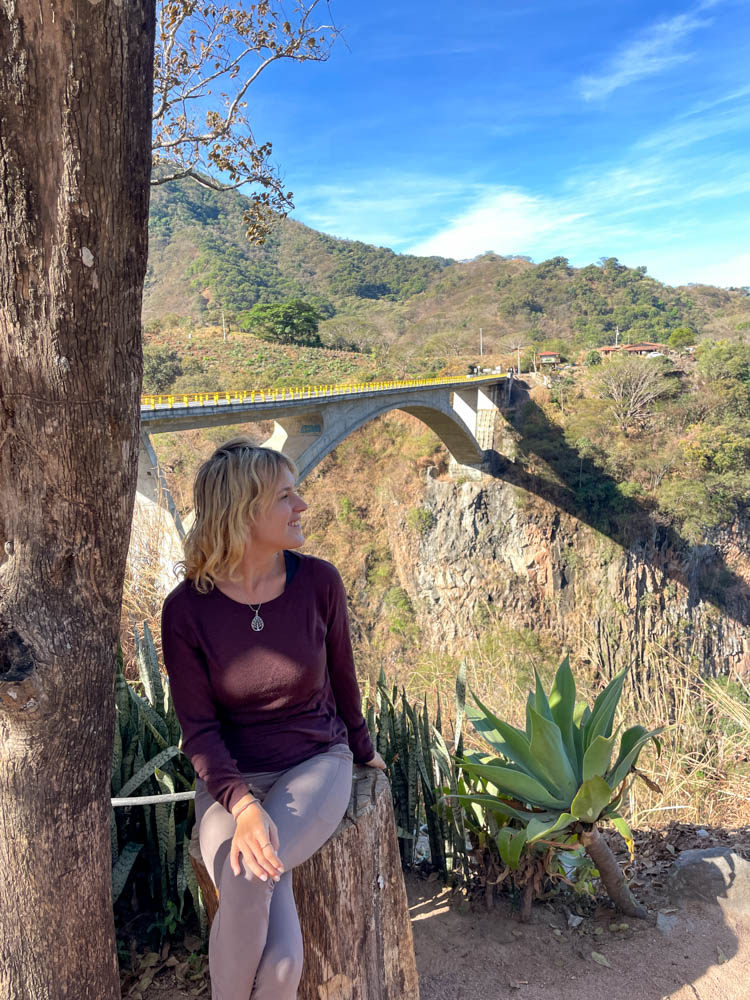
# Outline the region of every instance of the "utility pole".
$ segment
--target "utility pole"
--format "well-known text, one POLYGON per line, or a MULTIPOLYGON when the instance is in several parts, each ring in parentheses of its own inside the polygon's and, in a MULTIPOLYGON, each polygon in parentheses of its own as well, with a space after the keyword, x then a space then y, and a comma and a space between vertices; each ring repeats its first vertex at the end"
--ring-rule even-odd
POLYGON ((619 346, 619 324, 617 324, 616 327, 616 335, 615 346, 619 346))
POLYGON ((481 357, 483 354, 483 331, 481 327, 480 326, 479 333, 480 337, 479 344, 480 342, 480 347, 479 352, 481 357))

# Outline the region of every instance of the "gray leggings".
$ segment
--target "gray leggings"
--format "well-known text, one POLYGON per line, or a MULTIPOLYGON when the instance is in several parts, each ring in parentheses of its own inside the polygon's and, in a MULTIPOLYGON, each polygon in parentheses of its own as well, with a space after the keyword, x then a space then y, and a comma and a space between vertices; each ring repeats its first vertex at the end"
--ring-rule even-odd
POLYGON ((353 754, 346 744, 339 744, 285 771, 242 774, 277 826, 280 846, 278 854, 286 869, 279 882, 260 880, 243 865, 243 875, 235 876, 231 869, 229 855, 236 824, 230 813, 210 796, 203 782, 197 779, 195 804, 202 858, 220 896, 220 905, 212 925, 209 943, 209 961, 213 1000, 296 1000, 303 960, 302 938, 292 890, 292 869, 313 855, 331 836, 345 813, 351 795, 353 754))

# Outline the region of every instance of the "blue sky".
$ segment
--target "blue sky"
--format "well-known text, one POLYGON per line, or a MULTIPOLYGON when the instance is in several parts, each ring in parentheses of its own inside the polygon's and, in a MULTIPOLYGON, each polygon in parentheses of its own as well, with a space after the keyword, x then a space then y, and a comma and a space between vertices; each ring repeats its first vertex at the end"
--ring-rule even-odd
POLYGON ((746 0, 705 0, 693 4, 631 0, 561 2, 506 0, 333 0, 332 11, 344 34, 326 64, 275 65, 253 85, 248 111, 257 139, 270 139, 285 182, 295 195, 295 218, 318 230, 403 251, 467 259, 486 251, 527 255, 538 261, 561 254, 578 267, 611 255, 672 285, 698 281, 726 285, 750 285, 750 3, 746 0))

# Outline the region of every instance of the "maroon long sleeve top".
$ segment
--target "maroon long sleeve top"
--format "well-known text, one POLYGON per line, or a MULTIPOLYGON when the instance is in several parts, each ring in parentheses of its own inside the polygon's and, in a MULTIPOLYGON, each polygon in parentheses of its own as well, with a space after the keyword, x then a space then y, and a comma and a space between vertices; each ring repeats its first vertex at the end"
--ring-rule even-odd
POLYGON ((261 605, 264 630, 255 633, 250 626, 253 614, 249 606, 226 596, 216 587, 205 595, 198 592, 190 581, 183 581, 166 598, 162 612, 162 649, 176 711, 183 731, 183 747, 211 795, 229 811, 249 790, 240 772, 285 770, 339 743, 348 743, 357 763, 367 763, 375 754, 361 707, 361 699, 353 661, 344 585, 338 572, 329 562, 301 554, 298 569, 280 596, 261 605))

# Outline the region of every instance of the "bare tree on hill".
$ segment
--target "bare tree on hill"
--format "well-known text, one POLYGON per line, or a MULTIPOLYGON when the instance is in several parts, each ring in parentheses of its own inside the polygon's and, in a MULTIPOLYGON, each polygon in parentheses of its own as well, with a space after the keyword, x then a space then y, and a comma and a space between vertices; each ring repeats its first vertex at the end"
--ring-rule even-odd
POLYGON ((611 360, 603 365, 594 378, 594 385, 601 398, 609 400, 611 414, 624 434, 633 426, 643 426, 652 412, 654 403, 671 392, 674 386, 665 378, 663 367, 658 360, 634 355, 611 360))

